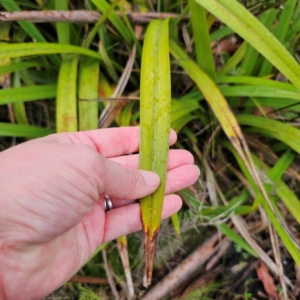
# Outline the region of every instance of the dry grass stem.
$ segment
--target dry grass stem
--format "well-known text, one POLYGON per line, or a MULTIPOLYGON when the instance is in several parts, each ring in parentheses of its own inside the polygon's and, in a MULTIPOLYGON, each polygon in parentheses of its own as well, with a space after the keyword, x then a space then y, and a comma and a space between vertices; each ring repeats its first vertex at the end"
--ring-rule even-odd
POLYGON ((219 239, 219 234, 214 234, 211 238, 198 248, 190 255, 176 268, 172 271, 149 291, 141 300, 157 300, 161 299, 174 289, 180 285, 184 280, 198 268, 206 262, 219 248, 215 246, 219 239))
POLYGON ((74 275, 68 282, 78 283, 87 284, 98 284, 102 285, 105 284, 105 285, 109 284, 107 278, 102 278, 87 276, 74 275))
MULTIPOLYGON (((79 23, 96 23, 100 19, 101 15, 99 12, 82 10, 64 11, 49 10, 47 11, 30 11, 8 12, 4 11, 0 12, 0 21, 4 22, 15 21, 24 21, 36 23, 58 22, 79 23)), ((176 18, 180 15, 172 13, 159 13, 151 12, 147 13, 129 12, 124 13, 130 21, 135 24, 148 24, 151 20, 156 19, 165 19, 171 17, 176 18)), ((184 16, 181 20, 185 21, 189 20, 189 16, 184 16)), ((122 12, 115 12, 121 17, 122 17, 122 12)))

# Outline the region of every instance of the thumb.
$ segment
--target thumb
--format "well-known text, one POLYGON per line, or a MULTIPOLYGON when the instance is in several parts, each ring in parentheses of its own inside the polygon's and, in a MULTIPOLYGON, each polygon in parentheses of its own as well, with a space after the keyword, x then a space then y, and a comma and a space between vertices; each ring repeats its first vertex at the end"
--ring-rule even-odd
POLYGON ((101 181, 100 192, 104 193, 110 196, 118 199, 122 199, 131 200, 138 199, 150 194, 155 191, 158 187, 160 182, 160 178, 156 173, 148 171, 141 170, 129 169, 117 163, 110 160, 105 159, 105 162, 103 168, 101 168, 101 181))

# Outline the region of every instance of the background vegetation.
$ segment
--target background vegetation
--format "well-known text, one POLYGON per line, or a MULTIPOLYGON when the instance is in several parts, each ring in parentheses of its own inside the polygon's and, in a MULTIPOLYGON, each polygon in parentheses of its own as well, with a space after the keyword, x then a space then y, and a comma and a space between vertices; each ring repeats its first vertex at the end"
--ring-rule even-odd
POLYGON ((69 0, 0 0, 0 32, 0 146, 2 150, 21 142, 55 132, 84 130, 114 126, 139 125, 139 95, 141 59, 144 33, 150 20, 170 17, 170 45, 172 89, 172 107, 171 126, 180 134, 176 147, 187 149, 193 153, 202 171, 199 181, 195 186, 180 192, 184 202, 184 208, 169 221, 163 222, 158 242, 153 284, 147 294, 142 286, 143 256, 141 233, 134 234, 103 246, 72 281, 46 299, 203 299, 298 299, 300 275, 299 231, 300 213, 299 169, 300 133, 299 129, 300 95, 299 43, 300 31, 300 3, 296 0, 255 0, 251 1, 221 0, 141 0, 125 1, 87 0, 83 1, 69 0), (63 24, 52 18, 60 13, 46 15, 48 10, 66 11, 63 24), (78 19, 75 15, 76 10, 84 10, 87 14, 78 19), (3 12, 21 12, 16 18, 3 12), (37 24, 38 12, 43 12, 42 22, 37 24))

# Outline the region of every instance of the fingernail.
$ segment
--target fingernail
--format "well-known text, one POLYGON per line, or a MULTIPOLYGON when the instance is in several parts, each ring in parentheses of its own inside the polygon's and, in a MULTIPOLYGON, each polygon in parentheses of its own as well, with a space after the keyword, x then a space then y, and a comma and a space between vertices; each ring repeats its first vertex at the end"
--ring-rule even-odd
POLYGON ((195 165, 196 169, 197 167, 198 172, 198 176, 200 176, 201 172, 199 166, 195 165))
POLYGON ((151 187, 155 186, 159 186, 158 185, 160 181, 160 179, 159 177, 156 173, 148 171, 140 170, 140 172, 144 179, 147 186, 151 187))

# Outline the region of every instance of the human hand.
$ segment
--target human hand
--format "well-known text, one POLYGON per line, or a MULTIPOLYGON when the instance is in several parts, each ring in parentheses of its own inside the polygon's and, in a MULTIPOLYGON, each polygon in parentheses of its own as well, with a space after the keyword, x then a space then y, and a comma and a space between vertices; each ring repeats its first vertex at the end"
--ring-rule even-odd
MULTIPOLYGON (((152 172, 138 171, 138 154, 130 154, 139 150, 139 127, 128 127, 73 133, 64 133, 52 135, 25 143, 0 153, 0 299, 24 300, 41 298, 60 286, 76 273, 102 243, 141 229, 140 212, 139 205, 135 200, 152 193, 158 186, 160 177, 152 172), (103 197, 108 194, 113 201, 114 209, 105 213, 103 197)), ((199 172, 190 153, 183 150, 170 150, 169 157, 165 200, 163 211, 163 218, 169 217, 181 208, 181 199, 172 193, 193 184, 198 178, 199 172)), ((170 144, 174 144, 177 136, 173 131, 170 136, 170 144)))

